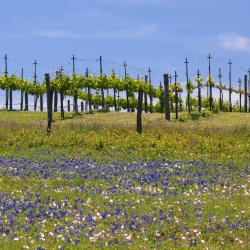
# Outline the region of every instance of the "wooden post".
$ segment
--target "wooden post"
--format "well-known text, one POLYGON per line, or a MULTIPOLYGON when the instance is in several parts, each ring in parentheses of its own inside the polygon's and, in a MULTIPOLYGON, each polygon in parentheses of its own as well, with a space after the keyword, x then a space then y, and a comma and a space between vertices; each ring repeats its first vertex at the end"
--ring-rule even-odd
POLYGON ((137 131, 140 135, 142 131, 142 110, 143 96, 143 92, 141 88, 138 92, 138 100, 137 115, 137 131))
POLYGON ((36 94, 34 94, 34 111, 36 111, 37 107, 37 105, 38 95, 36 94))
POLYGON ((191 111, 190 98, 190 93, 188 85, 189 87, 189 78, 188 65, 189 63, 187 57, 184 63, 186 64, 186 80, 187 96, 187 101, 188 113, 192 112, 191 111))
POLYGON ((153 101, 152 90, 153 88, 151 78, 151 74, 152 72, 150 68, 149 67, 148 73, 149 73, 148 77, 149 77, 150 90, 149 95, 150 104, 149 109, 150 113, 153 113, 153 101))
POLYGON ((23 90, 21 90, 21 96, 20 109, 22 112, 23 108, 23 90))
POLYGON ((43 112, 43 93, 40 93, 40 112, 43 112))
POLYGON ((209 61, 209 85, 207 87, 207 97, 209 100, 209 103, 210 111, 214 110, 213 109, 213 100, 212 89, 211 74, 211 60, 212 58, 210 52, 209 55, 207 58, 209 61), (209 98, 208 97, 209 95, 209 98))
POLYGON ((53 90, 51 89, 50 82, 50 77, 48 73, 46 73, 45 76, 46 87, 47 97, 47 109, 48 121, 47 132, 50 133, 51 131, 52 118, 53 112, 53 90))
POLYGON ((242 111, 242 99, 241 86, 242 81, 240 77, 238 83, 239 81, 239 107, 241 113, 242 111))
MULTIPOLYGON (((91 90, 90 86, 87 87, 88 95, 88 112, 91 112, 92 110, 92 102, 91 98, 92 98, 91 94, 91 90)), ((89 76, 89 71, 87 67, 86 70, 85 76, 88 78, 89 76)), ((87 106, 87 102, 86 105, 87 106)), ((85 108, 87 109, 87 107, 85 108)))
POLYGON ((201 87, 199 83, 197 84, 199 84, 198 87, 198 109, 201 114, 202 105, 201 94, 201 87))
POLYGON ((103 76, 103 65, 102 56, 99 57, 100 72, 101 86, 101 99, 102 111, 104 111, 105 107, 105 101, 104 90, 102 78, 103 76))
POLYGON ((88 89, 88 100, 89 112, 93 111, 92 110, 92 103, 91 96, 92 98, 91 94, 91 90, 89 86, 88 89))
POLYGON ((247 96, 247 80, 248 78, 246 74, 244 77, 244 112, 247 112, 247 106, 248 108, 247 101, 248 103, 247 96))
POLYGON ((230 58, 228 65, 229 63, 229 112, 232 112, 232 72, 231 68, 232 66, 232 62, 230 58))
POLYGON ((220 97, 219 100, 220 98, 219 104, 220 102, 220 111, 222 111, 223 107, 223 99, 222 84, 222 77, 221 68, 219 68, 219 76, 218 74, 219 79, 220 93, 220 97))
POLYGON ((148 113, 148 107, 147 98, 147 94, 148 93, 144 92, 144 104, 145 108, 144 106, 145 113, 148 113))
POLYGON ((70 112, 70 100, 68 100, 67 104, 68 108, 68 112, 70 112))
MULTIPOLYGON (((145 113, 148 113, 148 105, 147 98, 148 100, 147 95, 147 94, 148 93, 144 92, 144 101, 145 109, 145 113)), ((149 76, 145 75, 145 82, 147 85, 148 81, 148 77, 149 76)))
POLYGON ((61 119, 64 119, 64 110, 63 103, 64 97, 63 90, 60 90, 60 104, 61 108, 60 106, 61 115, 61 119))
POLYGON ((165 115, 165 119, 169 121, 170 121, 170 113, 169 98, 169 76, 168 74, 164 74, 164 101, 165 115))
POLYGON ((117 110, 119 113, 120 109, 120 93, 118 89, 117 91, 117 110))
POLYGON ((6 89, 5 96, 6 96, 5 101, 6 99, 5 104, 6 110, 8 110, 9 102, 9 91, 10 90, 6 89))
POLYGON ((58 94, 56 90, 54 92, 54 112, 57 112, 58 102, 58 94))
POLYGON ((28 111, 29 107, 28 109, 28 93, 29 92, 25 91, 25 111, 28 111))
POLYGON ((13 102, 12 93, 13 93, 11 89, 9 91, 9 101, 10 99, 9 108, 11 112, 12 110, 12 100, 13 102))
POLYGON ((126 104, 127 112, 130 112, 130 109, 129 96, 127 88, 125 92, 126 92, 126 104))
POLYGON ((174 75, 175 79, 175 107, 176 121, 178 118, 178 98, 177 83, 177 76, 178 78, 177 73, 175 70, 175 77, 174 75))
POLYGON ((200 80, 199 79, 201 75, 199 71, 199 69, 197 73, 198 81, 198 109, 201 114, 202 105, 201 92, 201 87, 200 80))
MULTIPOLYGON (((5 98, 6 96, 5 101, 6 110, 8 110, 9 102, 9 91, 6 87, 5 98)), ((5 62, 5 68, 4 73, 7 78, 8 74, 8 59, 6 53, 4 58, 5 62)))
POLYGON ((248 75, 248 82, 247 95, 249 100, 248 105, 248 112, 250 112, 250 70, 249 68, 248 75))
POLYGON ((113 88, 113 92, 114 104, 114 109, 116 113, 117 110, 117 106, 116 93, 116 88, 113 88))
MULTIPOLYGON (((21 97, 20 108, 21 112, 23 109, 23 95, 24 93, 22 89, 21 91, 21 97)), ((21 74, 21 81, 23 81, 23 79, 24 71, 22 67, 21 74)))

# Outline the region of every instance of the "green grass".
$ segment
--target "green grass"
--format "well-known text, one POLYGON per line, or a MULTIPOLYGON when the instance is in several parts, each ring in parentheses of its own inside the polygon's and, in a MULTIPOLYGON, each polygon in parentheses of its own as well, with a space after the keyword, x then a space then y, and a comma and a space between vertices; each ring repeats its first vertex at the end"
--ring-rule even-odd
MULTIPOLYGON (((50 196, 52 201, 48 204, 40 202, 47 208, 55 202, 68 200, 70 205, 69 214, 59 221, 55 218, 48 219, 42 226, 37 224, 27 233, 20 229, 18 233, 19 240, 0 239, 0 249, 6 250, 13 249, 24 249, 27 245, 30 250, 42 245, 46 249, 58 249, 59 244, 67 249, 125 249, 121 244, 105 245, 112 236, 101 238, 94 242, 87 238, 81 238, 80 245, 68 244, 62 240, 49 234, 57 223, 66 224, 73 221, 78 211, 72 209, 75 199, 79 198, 90 201, 84 206, 84 216, 91 212, 96 216, 98 212, 110 210, 110 200, 114 200, 112 210, 117 206, 127 211, 130 220, 134 214, 148 214, 157 217, 161 209, 167 214, 173 207, 174 215, 178 220, 172 220, 168 223, 153 224, 139 233, 131 232, 132 242, 126 244, 126 249, 183 249, 245 249, 249 249, 249 228, 229 230, 224 218, 229 218, 231 222, 241 221, 247 223, 250 215, 249 206, 250 179, 248 174, 247 180, 239 176, 244 166, 250 163, 250 114, 231 113, 221 113, 204 120, 181 122, 166 122, 163 114, 143 114, 143 133, 139 136, 135 131, 136 113, 108 113, 84 114, 77 116, 67 113, 67 119, 61 121, 58 114, 54 114, 54 121, 51 134, 47 136, 46 129, 46 113, 0 111, 0 156, 17 158, 22 157, 37 160, 60 158, 88 158, 102 162, 119 161, 129 162, 136 160, 145 159, 196 160, 226 163, 232 163, 239 167, 231 172, 227 169, 207 169, 206 180, 218 173, 219 180, 204 190, 202 185, 193 184, 187 185, 184 191, 178 186, 179 181, 188 180, 192 177, 186 176, 182 171, 180 175, 173 175, 169 180, 170 187, 179 191, 176 196, 162 196, 163 185, 159 183, 156 187, 154 183, 140 186, 137 182, 133 180, 133 190, 137 187, 141 187, 145 193, 124 189, 125 180, 121 177, 109 181, 102 179, 95 180, 84 178, 66 179, 59 175, 56 179, 43 179, 36 176, 20 178, 8 175, 0 175, 0 192, 7 192, 10 198, 16 197, 21 200, 34 200, 35 194, 39 193, 44 201, 50 196), (188 236, 196 237, 195 229, 200 233, 197 248, 189 247, 188 236), (36 235, 42 231, 45 235, 45 241, 37 239, 36 235), (117 185, 117 191, 112 194, 109 190, 110 185, 117 185), (160 233, 162 241, 159 248, 156 236, 156 232, 160 233), (172 240, 168 240, 174 235, 180 243, 179 248, 172 240), (184 225, 189 228, 184 231, 180 231, 180 225, 184 225), (202 218, 196 217, 197 210, 202 212, 202 218), (230 181, 227 186, 222 186, 220 180, 224 182, 230 181), (106 195, 95 192, 101 188, 106 195), (221 224, 221 229, 213 228, 221 224)), ((118 217, 112 216, 104 220, 98 219, 97 232, 110 230, 110 225, 117 220, 125 224, 124 216, 118 217)), ((17 215, 17 221, 23 224, 27 211, 17 215)), ((115 236, 120 242, 126 238, 122 229, 115 236)), ((186 119, 187 113, 180 116, 186 119)), ((195 167, 192 173, 197 173, 195 167)))
MULTIPOLYGON (((10 112, 0 111, 0 155, 7 157, 11 156, 18 157, 25 157, 33 159, 63 158, 68 157, 88 158, 99 161, 129 161, 141 159, 154 159, 165 158, 173 160, 198 160, 230 163, 241 165, 250 162, 250 114, 241 113, 222 113, 200 121, 176 122, 165 122, 163 114, 143 114, 143 131, 142 135, 138 135, 135 130, 136 122, 136 113, 97 113, 93 115, 88 114, 80 115, 75 117, 70 113, 66 115, 67 119, 61 121, 58 114, 54 115, 54 122, 52 126, 52 133, 47 136, 46 129, 46 113, 20 112, 10 112)), ((185 117, 186 113, 180 116, 185 117)))

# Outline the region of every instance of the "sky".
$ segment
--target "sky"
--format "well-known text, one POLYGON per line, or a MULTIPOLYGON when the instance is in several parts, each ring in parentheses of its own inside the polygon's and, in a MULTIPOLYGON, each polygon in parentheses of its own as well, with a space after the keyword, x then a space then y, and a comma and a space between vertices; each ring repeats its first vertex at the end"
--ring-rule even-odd
POLYGON ((194 79, 198 68, 205 79, 208 74, 208 53, 212 54, 211 65, 212 75, 216 80, 218 75, 218 68, 221 67, 224 82, 228 83, 229 57, 233 61, 232 69, 233 85, 238 86, 239 77, 243 78, 250 66, 250 33, 249 22, 250 0, 128 0, 10 0, 1 2, 0 29, 0 69, 2 74, 4 67, 3 55, 8 55, 8 73, 20 73, 23 66, 25 77, 32 78, 34 69, 33 63, 36 58, 38 63, 37 68, 39 79, 42 80, 46 72, 53 74, 62 65, 66 73, 72 73, 72 54, 76 56, 76 72, 84 72, 86 67, 94 74, 98 74, 98 58, 102 54, 104 72, 108 74, 114 68, 121 76, 124 72, 123 65, 124 59, 128 65, 128 72, 135 77, 139 74, 142 78, 150 67, 152 71, 152 80, 154 85, 158 85, 165 73, 173 74, 176 70, 180 81, 185 81, 185 58, 188 57, 190 78, 194 79))

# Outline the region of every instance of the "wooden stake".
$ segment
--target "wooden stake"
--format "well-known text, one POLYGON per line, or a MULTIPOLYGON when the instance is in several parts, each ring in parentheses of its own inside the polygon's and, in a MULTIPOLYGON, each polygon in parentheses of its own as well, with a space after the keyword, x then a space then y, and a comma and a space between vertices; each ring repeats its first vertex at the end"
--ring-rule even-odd
POLYGON ((246 75, 244 75, 244 112, 247 112, 247 106, 248 108, 247 101, 248 103, 247 94, 247 84, 248 76, 246 75))
POLYGON ((169 76, 168 74, 164 74, 164 101, 165 115, 165 119, 169 121, 170 121, 170 112, 169 97, 169 76))
POLYGON ((50 133, 51 131, 52 118, 53 114, 53 109, 52 105, 53 101, 53 90, 51 89, 50 82, 50 77, 48 73, 46 73, 45 76, 46 87, 47 99, 47 113, 48 119, 47 132, 50 133))
POLYGON ((138 92, 138 100, 137 115, 137 131, 140 135, 142 131, 142 110, 143 96, 143 92, 141 88, 138 92))

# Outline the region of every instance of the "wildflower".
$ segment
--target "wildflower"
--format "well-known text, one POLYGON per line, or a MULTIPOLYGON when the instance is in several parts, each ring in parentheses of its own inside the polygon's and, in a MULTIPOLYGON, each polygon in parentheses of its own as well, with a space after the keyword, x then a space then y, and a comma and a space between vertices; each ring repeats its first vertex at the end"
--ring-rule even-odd
POLYGON ((129 235, 125 238, 128 240, 131 240, 132 236, 133 235, 129 235))

